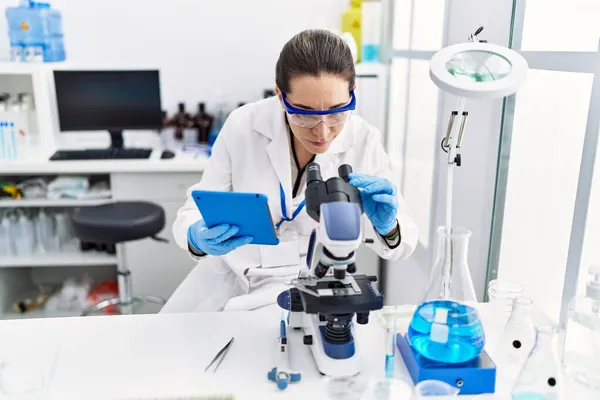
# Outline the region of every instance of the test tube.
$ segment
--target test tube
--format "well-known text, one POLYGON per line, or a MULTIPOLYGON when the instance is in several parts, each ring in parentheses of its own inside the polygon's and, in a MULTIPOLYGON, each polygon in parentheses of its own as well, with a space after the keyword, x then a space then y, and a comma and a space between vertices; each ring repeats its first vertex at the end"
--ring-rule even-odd
POLYGON ((395 372, 395 353, 396 343, 397 321, 396 317, 391 319, 387 321, 386 334, 386 342, 385 369, 385 374, 386 378, 390 379, 394 378, 395 372))

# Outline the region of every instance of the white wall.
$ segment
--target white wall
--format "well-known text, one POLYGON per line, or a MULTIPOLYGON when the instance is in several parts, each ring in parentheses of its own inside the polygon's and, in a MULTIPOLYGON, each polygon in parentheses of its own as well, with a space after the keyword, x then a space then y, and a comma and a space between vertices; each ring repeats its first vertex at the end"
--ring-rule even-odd
MULTIPOLYGON (((405 166, 403 189, 411 205, 420 209, 420 230, 422 235, 435 235, 435 227, 445 224, 447 155, 439 149, 439 143, 446 128, 449 114, 456 108, 457 98, 440 92, 438 109, 436 96, 432 94, 425 61, 412 61, 413 72, 410 76, 410 96, 405 99, 399 99, 390 110, 390 133, 407 135, 403 146, 393 149, 391 156, 405 166), (396 118, 406 99, 413 104, 407 115, 396 118), (436 140, 430 138, 434 125, 429 120, 438 117, 436 140), (422 164, 431 164, 431 152, 435 152, 435 166, 419 165, 420 159, 422 164), (428 195, 432 203, 431 217, 425 214, 429 212, 428 195), (401 132, 404 118, 408 120, 405 132, 401 132), (431 178, 434 174, 433 187, 428 184, 431 178)), ((502 111, 502 100, 489 101, 475 100, 467 102, 466 107, 469 117, 462 149, 462 167, 456 168, 453 189, 453 225, 466 227, 472 231, 468 260, 471 273, 478 296, 481 300, 485 292, 485 286, 495 186, 496 168, 502 111)), ((508 46, 512 8, 512 2, 505 1, 487 2, 484 8, 478 0, 446 1, 447 13, 445 45, 463 42, 480 26, 485 26, 481 38, 500 45, 508 46)), ((415 303, 419 301, 432 265, 435 241, 423 237, 421 243, 429 248, 420 246, 416 255, 407 261, 388 263, 386 300, 392 303, 415 303)), ((429 32, 425 28, 432 19, 439 25, 437 14, 432 18, 422 19, 421 28, 413 26, 413 37, 422 43, 418 48, 413 41, 413 50, 437 50, 437 39, 440 35, 439 26, 429 32)), ((395 73, 401 76, 406 73, 406 68, 398 68, 395 73)), ((409 0, 396 0, 403 4, 409 0)))
MULTIPOLYGON (((195 109, 199 100, 214 103, 219 95, 232 106, 240 102, 248 102, 261 98, 263 89, 273 88, 275 64, 283 44, 296 33, 307 28, 339 28, 342 13, 348 4, 348 0, 251 0, 95 0, 78 1, 52 0, 63 12, 66 50, 69 63, 87 66, 110 67, 144 67, 161 68, 163 106, 174 112, 178 102, 185 101, 190 109, 195 109)), ((7 46, 4 16, 0 21, 1 49, 7 46)), ((2 4, 13 5, 18 0, 1 0, 2 4)))

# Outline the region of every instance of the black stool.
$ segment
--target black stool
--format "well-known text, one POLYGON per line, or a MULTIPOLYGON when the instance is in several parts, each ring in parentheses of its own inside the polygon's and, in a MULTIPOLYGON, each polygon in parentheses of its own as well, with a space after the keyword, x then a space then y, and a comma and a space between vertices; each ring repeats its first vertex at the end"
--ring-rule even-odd
POLYGON ((102 301, 87 308, 82 315, 86 316, 110 306, 118 305, 122 314, 134 314, 134 303, 153 303, 161 305, 165 305, 165 300, 156 296, 133 297, 132 290, 131 273, 126 263, 124 242, 132 241, 150 237, 159 241, 167 241, 156 237, 165 225, 165 219, 164 210, 158 205, 147 202, 117 202, 104 205, 89 207, 84 207, 76 211, 71 218, 75 234, 80 240, 85 241, 108 244, 115 244, 118 258, 118 277, 119 297, 102 301))

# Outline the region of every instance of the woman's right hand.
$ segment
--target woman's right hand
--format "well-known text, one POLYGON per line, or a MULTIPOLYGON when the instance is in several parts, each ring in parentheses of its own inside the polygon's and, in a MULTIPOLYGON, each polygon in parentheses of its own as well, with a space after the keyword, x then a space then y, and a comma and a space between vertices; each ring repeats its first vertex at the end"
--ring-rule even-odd
POLYGON ((188 242, 191 247, 199 252, 210 255, 219 256, 224 255, 242 246, 250 243, 254 238, 250 236, 245 236, 232 238, 239 230, 238 226, 233 226, 226 224, 222 224, 211 228, 207 227, 204 221, 200 220, 191 225, 188 229, 188 242))

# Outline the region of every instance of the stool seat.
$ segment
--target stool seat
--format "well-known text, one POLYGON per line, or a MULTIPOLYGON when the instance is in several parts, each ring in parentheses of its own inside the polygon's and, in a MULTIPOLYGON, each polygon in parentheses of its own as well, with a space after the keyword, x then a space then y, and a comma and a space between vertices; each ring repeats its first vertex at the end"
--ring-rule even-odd
POLYGON ((133 202, 118 202, 92 207, 84 207, 76 211, 71 218, 75 234, 82 241, 109 243, 113 244, 137 240, 155 236, 165 227, 165 216, 163 208, 154 203, 135 201, 133 202))

